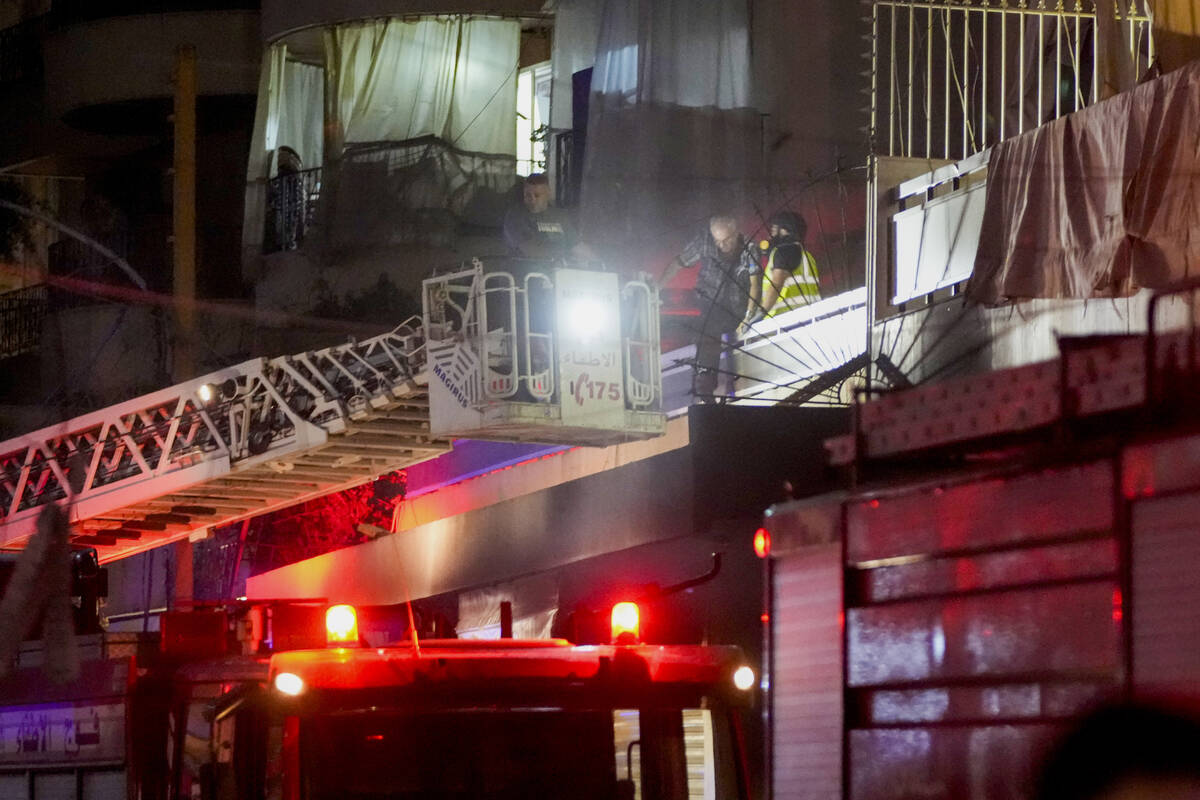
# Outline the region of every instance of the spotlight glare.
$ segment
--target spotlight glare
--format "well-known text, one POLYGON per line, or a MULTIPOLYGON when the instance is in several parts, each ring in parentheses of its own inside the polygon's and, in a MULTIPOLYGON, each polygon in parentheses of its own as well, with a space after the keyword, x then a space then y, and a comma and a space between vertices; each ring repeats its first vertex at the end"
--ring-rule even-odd
POLYGON ((753 669, 749 666, 743 665, 736 670, 733 674, 733 681, 734 685, 738 690, 747 691, 753 687, 755 680, 755 674, 753 669))
POLYGON ((297 696, 303 692, 305 687, 303 679, 299 676, 293 673, 287 672, 282 672, 276 675, 274 682, 275 688, 281 693, 292 696, 297 696))

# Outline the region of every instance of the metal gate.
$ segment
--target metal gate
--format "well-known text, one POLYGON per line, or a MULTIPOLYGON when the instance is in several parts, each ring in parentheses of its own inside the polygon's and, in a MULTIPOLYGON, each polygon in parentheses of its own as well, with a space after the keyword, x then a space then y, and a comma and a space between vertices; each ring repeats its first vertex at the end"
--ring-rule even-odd
POLYGON ((1103 99, 1101 88, 1104 64, 1129 57, 1127 68, 1136 79, 1155 58, 1147 0, 875 0, 871 8, 871 131, 876 155, 956 160, 965 158, 998 142, 1103 99), (1112 28, 1097 25, 1097 7, 1113 13, 1112 28))

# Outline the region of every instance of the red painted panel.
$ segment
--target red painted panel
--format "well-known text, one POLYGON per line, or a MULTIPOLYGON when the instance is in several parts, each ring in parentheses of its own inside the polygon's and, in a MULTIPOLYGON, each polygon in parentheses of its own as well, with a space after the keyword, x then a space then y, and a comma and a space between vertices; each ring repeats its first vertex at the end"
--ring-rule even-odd
POLYGON ((999 683, 994 686, 864 691, 861 704, 863 718, 859 722, 865 726, 947 722, 1027 719, 1033 721, 1043 718, 1063 718, 1080 713, 1106 696, 1113 688, 1111 684, 1095 683, 999 683))
POLYGON ((1117 568, 1117 545, 1113 538, 1105 538, 1067 544, 1000 552, 969 557, 922 560, 914 563, 876 568, 859 573, 859 598, 864 604, 929 595, 1026 585, 1036 582, 1116 575, 1117 568))
POLYGON ((1109 530, 1113 522, 1113 476, 1110 462, 1092 464, 1011 478, 987 480, 943 488, 933 487, 896 496, 850 502, 847 508, 847 560, 852 564, 897 557, 1029 542, 1080 532, 1109 530))
POLYGON ((847 612, 849 686, 856 687, 884 684, 1065 672, 1081 672, 1102 677, 1115 673, 1119 662, 1118 626, 1111 621, 1113 581, 1103 580, 1095 582, 1008 592, 852 609, 847 612))
POLYGON ((841 549, 837 543, 814 547, 776 562, 773 629, 776 645, 772 676, 774 745, 773 777, 774 796, 782 798, 827 798, 840 796, 843 717, 842 702, 841 613, 841 549))
POLYGON ((914 797, 935 800, 1004 800, 1031 797, 1038 759, 1059 730, 1053 725, 999 725, 927 729, 853 730, 850 735, 851 783, 850 797, 854 800, 909 800, 914 797))
POLYGON ((1132 574, 1133 677, 1138 690, 1158 693, 1174 693, 1200 697, 1200 579, 1200 493, 1136 503, 1133 515, 1132 574))

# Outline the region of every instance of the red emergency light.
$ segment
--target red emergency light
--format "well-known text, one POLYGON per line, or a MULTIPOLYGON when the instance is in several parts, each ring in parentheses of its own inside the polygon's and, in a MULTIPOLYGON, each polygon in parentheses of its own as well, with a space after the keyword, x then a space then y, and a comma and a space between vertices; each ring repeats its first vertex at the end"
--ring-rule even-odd
POLYGON ((640 611, 636 603, 626 601, 615 604, 612 609, 611 616, 611 623, 612 643, 621 645, 638 643, 640 639, 640 611))
POLYGON ((759 528, 754 535, 753 544, 754 551, 759 558, 765 559, 770 555, 771 543, 770 533, 764 528, 759 528))
POLYGON ((359 642, 359 634, 356 609, 352 605, 340 604, 329 607, 326 613, 325 620, 327 644, 331 646, 357 646, 359 642))

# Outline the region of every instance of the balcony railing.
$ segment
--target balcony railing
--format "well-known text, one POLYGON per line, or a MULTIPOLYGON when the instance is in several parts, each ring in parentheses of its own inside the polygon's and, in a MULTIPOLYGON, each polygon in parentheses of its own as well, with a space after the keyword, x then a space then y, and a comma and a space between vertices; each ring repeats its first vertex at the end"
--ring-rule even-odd
POLYGON ((1097 22, 1095 0, 956 0, 874 0, 871 16, 872 68, 871 131, 877 155, 954 160, 970 156, 1005 138, 1029 130, 1102 99, 1103 64, 1130 58, 1133 75, 1140 75, 1155 58, 1147 0, 1116 0, 1115 33, 1105 38, 1097 22), (1107 38, 1123 51, 1105 54, 1101 41, 1107 38))
POLYGON ((264 241, 264 253, 271 253, 296 249, 304 239, 306 234, 316 223, 316 211, 321 188, 322 171, 320 167, 277 176, 268 183, 266 226, 264 241))
POLYGON ((0 295, 0 359, 8 358, 37 349, 40 343, 42 323, 46 312, 48 297, 47 287, 42 283, 0 295))

